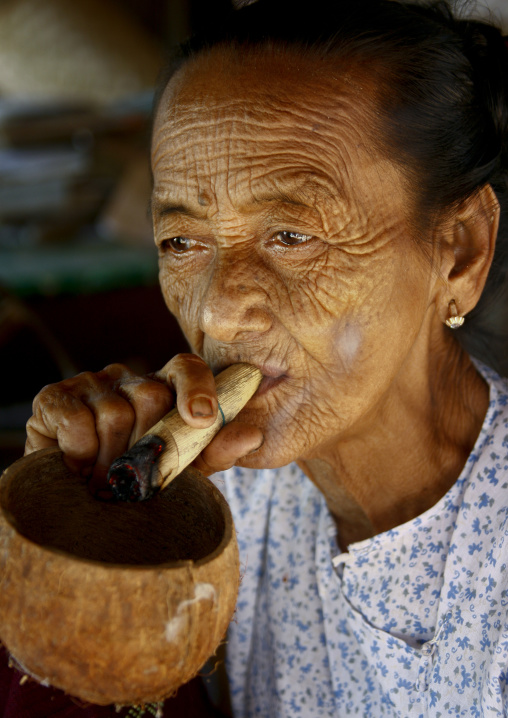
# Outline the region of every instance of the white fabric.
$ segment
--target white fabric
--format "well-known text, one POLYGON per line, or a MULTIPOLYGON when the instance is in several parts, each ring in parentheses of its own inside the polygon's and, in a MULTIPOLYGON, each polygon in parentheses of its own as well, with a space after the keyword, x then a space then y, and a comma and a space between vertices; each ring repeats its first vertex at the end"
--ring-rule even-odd
POLYGON ((318 718, 325 716, 397 716, 401 718, 455 716, 508 716, 508 384, 486 368, 481 369, 491 386, 490 405, 482 430, 459 480, 437 504, 418 518, 373 538, 350 546, 349 553, 341 555, 336 545, 334 524, 321 494, 295 464, 276 470, 250 470, 235 468, 214 478, 231 506, 238 535, 243 574, 237 610, 228 635, 228 669, 235 718, 259 717, 318 718))

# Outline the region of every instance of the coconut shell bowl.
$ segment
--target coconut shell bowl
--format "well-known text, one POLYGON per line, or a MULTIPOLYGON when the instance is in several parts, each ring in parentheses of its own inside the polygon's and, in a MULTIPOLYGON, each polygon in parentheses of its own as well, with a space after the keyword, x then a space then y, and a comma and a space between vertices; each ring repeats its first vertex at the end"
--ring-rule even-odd
POLYGON ((59 450, 46 449, 21 459, 5 471, 0 482, 0 639, 23 670, 35 679, 91 703, 125 705, 161 701, 193 677, 221 643, 234 612, 239 582, 238 553, 234 528, 227 504, 216 487, 199 473, 187 468, 164 490, 146 502, 106 504, 96 500, 81 481, 69 471, 59 450))

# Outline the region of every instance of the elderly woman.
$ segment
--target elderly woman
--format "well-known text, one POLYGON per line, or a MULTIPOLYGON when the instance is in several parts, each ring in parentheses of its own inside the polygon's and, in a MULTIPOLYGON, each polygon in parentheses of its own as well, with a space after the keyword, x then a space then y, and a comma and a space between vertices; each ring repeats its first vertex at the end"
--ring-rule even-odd
POLYGON ((431 7, 384 0, 303 3, 261 0, 237 11, 184 48, 160 94, 154 122, 152 148, 154 234, 160 257, 160 281, 168 309, 176 315, 194 353, 176 356, 153 377, 138 377, 119 364, 45 388, 37 397, 28 427, 27 452, 59 444, 68 462, 99 487, 111 462, 176 403, 184 420, 193 427, 208 427, 218 414, 213 375, 238 360, 258 366, 265 375, 259 390, 235 421, 225 426, 194 463, 208 475, 216 473, 235 518, 244 570, 236 616, 228 638, 228 669, 234 716, 495 716, 508 711, 508 386, 495 373, 467 355, 453 332, 479 303, 493 258, 507 179, 508 51, 499 32, 491 26, 453 19, 446 6, 431 7))

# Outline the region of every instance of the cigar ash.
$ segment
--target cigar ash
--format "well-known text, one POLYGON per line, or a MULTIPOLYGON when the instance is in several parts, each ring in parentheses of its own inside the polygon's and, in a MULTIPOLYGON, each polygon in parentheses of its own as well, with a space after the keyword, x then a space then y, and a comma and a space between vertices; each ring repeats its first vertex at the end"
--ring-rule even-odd
POLYGON ((151 498, 158 490, 161 483, 158 468, 159 458, 165 448, 165 442, 161 437, 153 435, 145 435, 128 451, 113 462, 108 473, 107 482, 112 492, 114 500, 135 502, 151 498))

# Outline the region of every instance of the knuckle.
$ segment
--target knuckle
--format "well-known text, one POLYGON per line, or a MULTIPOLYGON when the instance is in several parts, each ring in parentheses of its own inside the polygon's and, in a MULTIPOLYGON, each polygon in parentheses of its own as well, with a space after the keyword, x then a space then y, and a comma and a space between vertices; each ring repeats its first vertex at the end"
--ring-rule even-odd
POLYGON ((54 410, 58 410, 63 411, 65 406, 68 411, 73 402, 70 401, 71 393, 70 389, 65 386, 65 382, 46 385, 35 397, 32 404, 32 412, 34 417, 41 417, 46 415, 54 410))
MULTIPOLYGON (((59 431, 69 431, 75 426, 89 422, 91 414, 89 409, 82 404, 73 404, 72 406, 66 407, 66 411, 60 411, 58 418, 58 425, 59 431)), ((42 412, 45 414, 48 412, 42 412)))
POLYGON ((26 424, 25 428, 27 437, 27 442, 32 440, 33 435, 37 433, 37 429, 34 425, 35 421, 35 417, 31 416, 26 423, 26 424))
POLYGON ((96 373, 89 371, 85 371, 73 377, 49 386, 50 391, 47 396, 48 401, 54 401, 59 402, 66 401, 71 404, 73 401, 90 396, 101 391, 101 384, 96 373))
POLYGON ((190 353, 180 353, 175 356, 166 366, 170 368, 170 370, 177 371, 188 371, 189 369, 196 370, 202 370, 204 369, 210 371, 208 366, 204 360, 197 355, 190 353))
POLYGON ((101 378, 106 378, 114 381, 123 380, 132 378, 135 374, 126 366, 120 363, 111 363, 103 369, 97 373, 97 376, 101 378))
POLYGON ((34 398, 32 405, 34 409, 44 403, 50 401, 52 401, 54 396, 62 391, 61 382, 59 383, 49 384, 44 386, 37 394, 34 398))
POLYGON ((134 417, 134 409, 128 402, 119 398, 110 398, 100 407, 97 420, 100 424, 102 429, 112 433, 123 433, 132 424, 134 417))
POLYGON ((134 397, 136 402, 142 410, 149 411, 156 411, 160 409, 165 409, 169 408, 173 405, 174 401, 173 395, 168 386, 157 382, 145 382, 138 387, 134 397))
POLYGON ((73 377, 64 381, 59 383, 64 389, 71 390, 77 387, 87 386, 96 384, 97 378, 97 373, 89 371, 84 371, 73 377))
POLYGON ((63 388, 67 393, 82 397, 92 397, 95 395, 100 395, 111 388, 112 382, 111 378, 102 372, 98 372, 84 371, 66 382, 63 382, 63 388))

